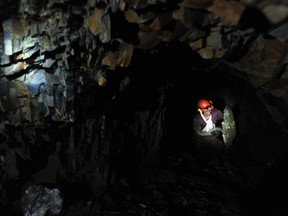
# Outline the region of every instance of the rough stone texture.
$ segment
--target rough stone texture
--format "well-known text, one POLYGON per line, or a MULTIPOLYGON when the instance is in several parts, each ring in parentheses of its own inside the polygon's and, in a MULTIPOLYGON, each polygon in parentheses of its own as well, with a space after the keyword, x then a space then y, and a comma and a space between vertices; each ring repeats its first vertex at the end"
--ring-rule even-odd
POLYGON ((71 215, 91 214, 98 215, 127 214, 142 215, 173 215, 181 213, 185 215, 244 215, 248 212, 275 215, 287 212, 277 197, 287 186, 286 181, 273 180, 274 173, 280 179, 288 180, 281 170, 287 170, 283 159, 287 154, 288 103, 287 88, 287 1, 266 1, 185 0, 181 1, 149 0, 39 1, 8 1, 0 3, 1 34, 0 53, 1 57, 0 68, 0 179, 0 195, 1 211, 20 212, 19 197, 25 185, 36 184, 58 185, 65 196, 63 200, 67 203, 61 215, 71 215), (197 97, 210 96, 218 107, 224 111, 225 104, 233 105, 237 133, 228 155, 223 155, 210 160, 208 156, 194 151, 189 122, 195 108, 197 97), (276 201, 271 200, 270 193, 276 201))

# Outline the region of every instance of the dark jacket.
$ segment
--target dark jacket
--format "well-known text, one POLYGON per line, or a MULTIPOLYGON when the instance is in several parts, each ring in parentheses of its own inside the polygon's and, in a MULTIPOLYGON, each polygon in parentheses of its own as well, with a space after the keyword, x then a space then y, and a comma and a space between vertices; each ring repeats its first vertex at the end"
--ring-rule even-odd
MULTIPOLYGON (((199 112, 193 119, 193 128, 195 132, 199 132, 203 130, 205 128, 206 124, 206 123, 201 116, 201 115, 199 112)), ((212 117, 212 121, 216 127, 221 127, 221 123, 223 119, 223 113, 219 110, 215 108, 211 111, 212 117)))

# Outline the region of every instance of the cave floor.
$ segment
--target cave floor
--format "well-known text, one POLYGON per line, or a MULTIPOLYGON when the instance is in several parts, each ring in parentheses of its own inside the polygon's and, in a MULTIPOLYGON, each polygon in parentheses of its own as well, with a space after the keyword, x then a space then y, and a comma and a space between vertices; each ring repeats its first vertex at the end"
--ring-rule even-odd
POLYGON ((99 198, 95 199, 87 197, 87 199, 77 201, 70 205, 65 207, 60 214, 61 216, 96 215, 137 215, 141 216, 152 215, 159 215, 163 216, 168 215, 210 216, 263 215, 271 215, 275 213, 283 213, 283 208, 277 208, 280 206, 275 202, 271 202, 269 190, 265 184, 265 177, 272 164, 252 164, 240 159, 235 159, 235 155, 223 154, 208 158, 201 155, 194 155, 186 152, 176 155, 171 155, 158 165, 154 166, 152 174, 150 172, 150 177, 142 182, 141 189, 137 190, 132 190, 129 184, 122 178, 116 186, 99 198))

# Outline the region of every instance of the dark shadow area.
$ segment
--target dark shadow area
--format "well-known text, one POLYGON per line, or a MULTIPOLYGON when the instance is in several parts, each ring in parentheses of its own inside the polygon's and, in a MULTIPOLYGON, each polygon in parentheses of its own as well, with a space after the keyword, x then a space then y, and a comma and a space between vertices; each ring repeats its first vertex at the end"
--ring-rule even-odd
POLYGON ((267 33, 268 31, 271 27, 271 25, 268 19, 267 18, 261 11, 254 7, 247 7, 242 14, 240 19, 239 21, 239 25, 240 29, 244 29, 251 28, 255 29, 257 32, 262 33, 267 33))
POLYGON ((266 216, 273 215, 286 215, 288 212, 286 195, 287 197, 287 188, 288 176, 286 171, 288 165, 287 156, 287 152, 283 158, 278 160, 278 161, 271 159, 263 173, 259 176, 259 180, 257 182, 257 186, 249 191, 242 193, 241 206, 241 215, 248 216, 257 214, 266 216))
POLYGON ((138 24, 134 23, 131 23, 127 22, 123 13, 118 11, 119 12, 111 13, 111 34, 113 38, 119 38, 128 43, 134 44, 135 45, 139 43, 138 35, 139 28, 138 24))

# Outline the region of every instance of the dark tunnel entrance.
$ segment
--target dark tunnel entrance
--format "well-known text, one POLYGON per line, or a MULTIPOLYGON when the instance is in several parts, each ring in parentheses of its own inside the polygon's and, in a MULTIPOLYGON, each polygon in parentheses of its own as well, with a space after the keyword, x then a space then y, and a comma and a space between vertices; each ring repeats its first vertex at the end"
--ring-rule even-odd
POLYGON ((214 105, 223 112, 225 106, 229 106, 233 111, 236 124, 239 124, 240 109, 244 109, 242 103, 251 97, 253 101, 258 101, 256 93, 245 75, 222 62, 216 62, 203 59, 193 52, 187 44, 183 43, 173 43, 162 47, 158 52, 154 53, 138 52, 135 56, 127 74, 131 77, 132 82, 126 99, 126 109, 138 111, 142 109, 156 109, 160 97, 162 97, 165 108, 165 117, 163 123, 163 136, 161 141, 160 156, 182 151, 192 142, 191 135, 193 133, 192 122, 193 117, 197 112, 197 101, 201 98, 208 98, 213 101, 214 105), (159 94, 159 89, 164 90, 159 94))
MULTIPOLYGON (((141 168, 137 167, 134 169, 142 173, 143 180, 147 178, 158 186, 165 182, 166 186, 170 184, 174 186, 175 181, 184 173, 193 179, 201 178, 203 188, 216 187, 221 191, 215 193, 205 189, 209 195, 228 201, 219 194, 226 190, 232 190, 225 195, 234 197, 229 201, 238 203, 233 207, 232 203, 227 204, 229 210, 212 210, 206 215, 226 215, 222 211, 228 211, 227 215, 249 215, 259 211, 263 213, 270 207, 273 213, 280 203, 265 205, 271 201, 270 194, 275 194, 268 185, 276 180, 271 176, 275 167, 277 175, 287 179, 282 173, 287 150, 285 143, 287 135, 273 119, 262 102, 261 97, 257 91, 249 82, 245 75, 223 63, 214 66, 212 62, 200 60, 192 62, 188 56, 193 56, 185 46, 172 46, 157 54, 136 57, 143 60, 142 64, 147 57, 147 62, 154 62, 150 64, 138 65, 135 59, 133 71, 138 71, 141 75, 131 74, 131 80, 137 81, 130 88, 130 93, 138 102, 138 106, 133 110, 157 109, 156 105, 160 96, 164 97, 165 117, 163 121, 163 133, 160 141, 159 152, 157 162, 161 164, 152 168, 146 164, 141 168), (196 106, 198 99, 203 97, 211 99, 216 107, 223 111, 228 104, 232 109, 237 129, 237 133, 228 157, 211 163, 190 157, 189 146, 193 145, 192 132, 192 119, 196 112, 196 106), (157 180, 148 178, 151 172, 155 174, 157 180), (165 91, 159 93, 158 89, 164 86, 165 91), (253 204, 255 198, 260 200, 253 204)), ((193 211, 192 206, 184 207, 180 204, 173 203, 169 209, 172 213, 186 215, 193 211)), ((133 101, 130 97, 128 105, 133 107, 133 101)), ((279 212, 287 212, 282 206, 279 212)), ((123 158, 130 158, 123 152, 123 158)), ((137 171, 127 174, 137 175, 137 171)), ((188 189, 187 193, 192 192, 188 189)))
POLYGON ((208 60, 204 60, 195 54, 186 44, 176 43, 163 48, 157 55, 153 54, 147 56, 147 61, 151 63, 137 67, 137 59, 141 59, 145 63, 145 57, 138 57, 135 61, 134 70, 144 74, 133 84, 138 87, 133 90, 136 95, 140 90, 144 99, 143 104, 150 104, 156 101, 155 94, 159 96, 159 92, 156 90, 165 85, 164 99, 166 108, 165 117, 163 127, 163 138, 161 141, 161 149, 165 154, 169 152, 172 153, 185 149, 186 144, 191 142, 192 118, 197 112, 197 101, 201 98, 208 98, 213 101, 214 105, 222 111, 228 106, 232 109, 237 129, 237 134, 233 143, 233 148, 235 148, 235 152, 248 160, 262 162, 269 159, 269 157, 282 157, 278 150, 274 149, 273 145, 283 148, 281 152, 285 152, 286 148, 284 144, 287 135, 283 129, 275 121, 264 104, 263 97, 259 91, 253 87, 245 73, 239 71, 229 66, 229 62, 222 61, 216 62, 208 60), (279 137, 276 141, 273 137, 279 137))

